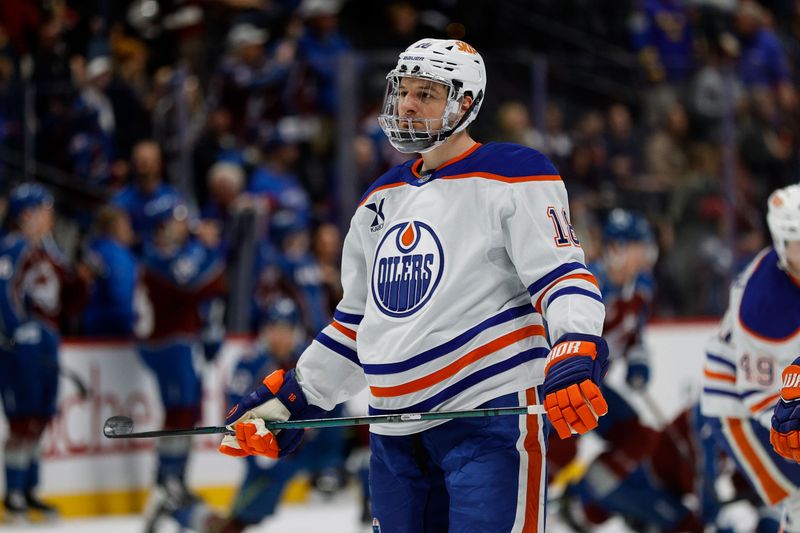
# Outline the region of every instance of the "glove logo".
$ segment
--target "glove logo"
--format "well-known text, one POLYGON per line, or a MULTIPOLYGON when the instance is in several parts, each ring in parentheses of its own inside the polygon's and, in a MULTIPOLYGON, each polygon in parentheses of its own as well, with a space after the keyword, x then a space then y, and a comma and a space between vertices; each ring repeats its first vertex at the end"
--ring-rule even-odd
POLYGON ((444 269, 444 254, 440 240, 430 225, 421 221, 401 221, 387 231, 377 248, 373 265, 371 286, 373 299, 379 310, 390 317, 399 318, 409 317, 425 306, 432 296, 441 280, 444 269))

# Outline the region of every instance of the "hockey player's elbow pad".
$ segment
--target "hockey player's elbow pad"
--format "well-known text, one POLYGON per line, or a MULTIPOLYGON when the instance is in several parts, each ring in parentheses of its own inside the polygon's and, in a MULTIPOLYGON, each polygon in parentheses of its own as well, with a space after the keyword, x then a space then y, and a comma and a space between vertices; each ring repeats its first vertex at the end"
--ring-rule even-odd
POLYGON ((226 417, 225 424, 237 433, 233 435, 226 435, 220 444, 219 451, 230 456, 262 455, 275 459, 286 456, 294 451, 301 442, 304 429, 285 429, 272 432, 267 429, 266 422, 273 421, 285 421, 290 419, 301 419, 310 408, 303 392, 297 381, 295 369, 284 375, 284 370, 278 370, 266 377, 262 384, 231 408, 226 417))
POLYGON ((800 357, 791 364, 785 368, 782 374, 782 386, 780 398, 775 406, 771 420, 770 440, 775 451, 785 458, 800 463, 800 357))
POLYGON ((608 367, 608 349, 604 340, 598 336, 582 334, 566 334, 556 342, 547 358, 543 388, 545 396, 544 405, 550 421, 562 439, 569 437, 573 431, 583 434, 597 427, 599 417, 607 413, 608 407, 599 387, 608 367))

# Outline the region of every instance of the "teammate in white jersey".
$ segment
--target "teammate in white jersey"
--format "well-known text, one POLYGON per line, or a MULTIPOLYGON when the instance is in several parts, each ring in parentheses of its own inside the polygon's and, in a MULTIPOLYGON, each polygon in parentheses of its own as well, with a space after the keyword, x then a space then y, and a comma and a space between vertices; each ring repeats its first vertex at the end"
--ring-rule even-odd
POLYGON ((760 520, 759 531, 777 531, 780 507, 784 510, 784 531, 800 531, 800 466, 790 463, 774 451, 770 443, 770 419, 781 389, 780 371, 800 354, 800 185, 794 185, 774 191, 769 199, 767 219, 774 247, 765 249, 750 264, 731 287, 729 306, 717 335, 708 343, 701 403, 702 411, 720 444, 733 458, 767 507, 760 520))
MULTIPOLYGON (((259 388, 232 409, 226 421, 236 429, 236 437, 225 437, 220 450, 231 455, 262 454, 280 458, 299 443, 300 431, 267 432, 262 420, 309 418, 331 409, 368 386, 371 415, 536 404, 543 400, 549 418, 562 438, 592 430, 608 407, 598 387, 606 368, 607 348, 601 336, 605 308, 595 279, 584 265, 584 255, 569 221, 567 194, 558 172, 542 153, 516 144, 477 144, 465 130, 481 109, 486 83, 484 62, 475 49, 462 41, 423 39, 407 48, 390 74, 380 124, 393 146, 403 153, 422 153, 420 158, 389 170, 368 189, 354 215, 344 244, 342 274, 344 294, 332 321, 301 356, 295 372, 270 374, 259 388)), ((539 415, 371 425, 370 487, 374 513, 384 533, 545 531, 545 423, 539 415)))

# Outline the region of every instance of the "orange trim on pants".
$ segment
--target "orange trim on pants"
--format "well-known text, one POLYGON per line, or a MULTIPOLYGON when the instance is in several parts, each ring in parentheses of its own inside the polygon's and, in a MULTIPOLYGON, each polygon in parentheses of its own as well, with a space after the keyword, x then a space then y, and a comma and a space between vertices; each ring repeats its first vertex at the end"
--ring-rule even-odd
MULTIPOLYGON (((538 532, 540 504, 540 489, 543 472, 544 458, 539 439, 539 423, 537 415, 526 415, 526 422, 527 433, 524 441, 524 448, 528 454, 527 497, 525 505, 525 516, 522 533, 534 533, 538 532)), ((538 403, 535 387, 525 391, 527 405, 534 405, 538 403)))
POLYGON ((774 505, 787 497, 789 493, 772 477, 763 463, 760 459, 748 440, 746 435, 742 427, 743 421, 737 418, 728 418, 724 420, 728 425, 731 434, 738 449, 744 457, 739 459, 744 460, 752 469, 770 505, 774 505))

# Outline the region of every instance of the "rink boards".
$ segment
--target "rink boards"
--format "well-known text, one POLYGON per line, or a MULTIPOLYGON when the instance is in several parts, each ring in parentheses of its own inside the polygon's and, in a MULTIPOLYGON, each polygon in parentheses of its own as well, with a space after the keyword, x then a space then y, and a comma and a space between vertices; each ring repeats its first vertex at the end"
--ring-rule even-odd
MULTIPOLYGON (((81 340, 64 342, 61 352, 62 365, 80 377, 92 392, 88 399, 79 398, 77 387, 67 378, 60 381, 60 412, 49 428, 45 438, 41 493, 55 503, 66 516, 138 512, 142 508, 155 471, 154 440, 106 440, 100 431, 106 418, 120 414, 132 417, 138 430, 157 429, 163 417, 155 381, 140 361, 132 346, 125 343, 81 340)), ((652 354, 651 382, 647 392, 657 401, 659 412, 654 413, 635 393, 627 394, 653 427, 670 419, 698 398, 704 343, 713 334, 716 321, 692 321, 653 324, 645 336, 652 354)), ((229 502, 242 472, 241 461, 215 452, 219 437, 197 437, 189 471, 189 483, 213 504, 224 506, 229 502)), ((225 413, 224 387, 233 364, 248 346, 247 339, 233 338, 225 343, 217 360, 212 364, 202 363, 202 357, 196 358, 204 376, 203 425, 220 425, 225 413)), ((623 365, 613 365, 608 379, 617 384, 622 383, 623 365)), ((8 425, 0 412, 0 442, 5 440, 8 425)), ((287 496, 291 499, 302 498, 302 489, 295 486, 287 496)), ((0 468, 0 481, 4 487, 3 472, 0 468)))

